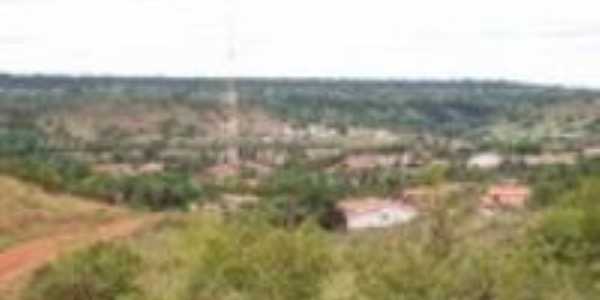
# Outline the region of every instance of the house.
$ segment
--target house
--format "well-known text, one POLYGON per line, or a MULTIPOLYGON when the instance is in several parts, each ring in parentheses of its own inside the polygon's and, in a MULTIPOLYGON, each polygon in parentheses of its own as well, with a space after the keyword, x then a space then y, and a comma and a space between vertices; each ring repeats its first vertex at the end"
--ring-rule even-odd
POLYGON ((426 209, 432 205, 436 204, 437 201, 445 199, 446 197, 457 196, 461 197, 468 192, 469 187, 461 184, 444 184, 435 188, 427 186, 420 186, 404 189, 398 196, 402 201, 420 209, 426 209))
POLYGON ((278 150, 270 148, 264 149, 259 149, 256 154, 255 159, 258 163, 270 165, 274 165, 279 166, 285 164, 289 159, 289 155, 288 151, 284 150, 278 150))
POLYGON ((236 164, 228 164, 224 163, 222 164, 218 164, 208 168, 203 173, 203 177, 212 180, 220 182, 224 181, 228 178, 234 177, 240 174, 241 170, 240 166, 236 164))
POLYGON ((308 136, 312 138, 319 138, 324 139, 336 137, 338 134, 336 130, 322 125, 309 125, 307 129, 308 136))
POLYGON ((400 201, 394 201, 385 199, 373 198, 365 199, 352 199, 340 202, 336 206, 335 210, 340 218, 342 228, 349 230, 354 230, 372 228, 382 228, 409 222, 417 216, 418 212, 414 207, 400 201))
POLYGON ((270 176, 274 171, 273 167, 272 167, 268 165, 252 161, 247 161, 242 164, 243 168, 247 170, 251 170, 256 176, 257 177, 262 178, 270 176))
POLYGON ((252 208, 257 206, 260 200, 259 198, 253 195, 229 194, 225 194, 221 196, 221 201, 220 206, 226 211, 237 211, 245 209, 252 208))
POLYGON ((532 155, 528 155, 523 158, 524 163, 528 166, 554 165, 574 165, 577 161, 577 153, 563 153, 561 154, 550 154, 532 155))
POLYGON ((143 174, 151 174, 163 172, 165 168, 163 163, 149 163, 138 166, 132 164, 126 163, 108 163, 106 164, 98 164, 92 167, 92 172, 99 174, 103 174, 113 176, 133 176, 143 174))
POLYGON ((408 167, 419 167, 424 165, 425 163, 424 158, 420 155, 416 155, 413 153, 407 152, 400 155, 399 163, 401 166, 408 167))
POLYGON ((389 130, 381 129, 373 130, 375 129, 360 127, 351 127, 347 129, 346 134, 348 138, 355 140, 372 140, 382 142, 392 142, 398 140, 398 136, 389 130))
POLYGON ((597 147, 590 147, 583 149, 583 156, 586 158, 596 158, 600 157, 600 146, 595 146, 597 147))
POLYGON ((163 163, 158 163, 154 162, 156 163, 147 163, 140 166, 136 171, 140 174, 153 174, 162 172, 166 169, 163 163))
POLYGON ((132 164, 124 163, 103 163, 101 164, 97 164, 92 167, 92 172, 99 174, 114 176, 132 176, 136 174, 136 169, 132 164))
POLYGON ((512 183, 510 184, 504 184, 491 186, 481 200, 480 207, 484 213, 492 213, 498 210, 517 209, 524 208, 531 195, 531 191, 529 187, 512 183))
POLYGON ((362 154, 353 155, 346 157, 342 163, 343 167, 347 169, 354 170, 361 170, 370 169, 378 167, 392 167, 397 165, 402 162, 402 158, 394 155, 370 154, 366 153, 362 154))
POLYGON ((306 156, 311 160, 317 160, 331 158, 336 157, 342 154, 342 153, 341 149, 337 148, 309 148, 311 149, 306 149, 305 152, 306 156))
POLYGON ((477 154, 473 156, 468 160, 467 165, 469 168, 484 169, 494 169, 498 167, 502 164, 504 159, 497 153, 490 152, 488 153, 483 153, 477 154))

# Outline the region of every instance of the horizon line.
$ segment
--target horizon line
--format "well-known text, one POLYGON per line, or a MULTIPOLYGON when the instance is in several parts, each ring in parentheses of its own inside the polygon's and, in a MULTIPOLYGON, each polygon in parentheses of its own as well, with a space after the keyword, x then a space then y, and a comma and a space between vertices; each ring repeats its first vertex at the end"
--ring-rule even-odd
POLYGON ((525 86, 533 86, 549 88, 556 88, 582 90, 592 90, 596 91, 600 90, 600 86, 596 86, 581 84, 574 84, 554 82, 543 82, 539 81, 504 78, 466 76, 448 77, 418 77, 382 76, 357 76, 353 75, 335 76, 320 75, 316 76, 301 75, 295 76, 285 75, 252 75, 236 76, 214 75, 189 75, 155 74, 95 73, 41 72, 13 72, 0 70, 0 76, 19 77, 31 78, 38 77, 80 79, 150 79, 177 80, 228 80, 232 79, 236 80, 279 81, 307 81, 338 82, 391 83, 395 82, 400 83, 466 83, 470 82, 477 83, 518 85, 525 86))

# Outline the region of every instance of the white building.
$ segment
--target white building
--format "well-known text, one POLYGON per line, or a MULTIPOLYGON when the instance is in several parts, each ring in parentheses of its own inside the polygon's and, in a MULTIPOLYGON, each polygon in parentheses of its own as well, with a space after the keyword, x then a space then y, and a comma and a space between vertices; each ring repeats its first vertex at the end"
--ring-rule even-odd
POLYGON ((337 210, 343 215, 344 223, 344 227, 349 230, 373 228, 381 228, 388 227, 399 224, 407 223, 416 217, 418 213, 414 207, 398 201, 385 200, 374 198, 344 201, 337 204, 337 210))
POLYGON ((502 164, 503 160, 502 156, 496 153, 491 152, 489 153, 485 153, 477 154, 473 156, 468 160, 467 165, 469 168, 488 169, 493 169, 498 167, 502 164))
POLYGON ((596 158, 600 157, 600 146, 595 146, 597 147, 590 147, 583 150, 583 156, 587 158, 596 158))
POLYGON ((524 163, 528 166, 555 165, 572 165, 576 164, 577 160, 577 153, 563 153, 561 154, 551 154, 531 155, 527 155, 523 157, 524 163))

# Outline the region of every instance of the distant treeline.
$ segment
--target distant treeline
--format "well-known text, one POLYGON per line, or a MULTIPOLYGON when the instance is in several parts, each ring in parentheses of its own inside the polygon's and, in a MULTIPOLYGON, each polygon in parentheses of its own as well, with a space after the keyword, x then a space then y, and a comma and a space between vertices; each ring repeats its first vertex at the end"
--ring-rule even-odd
MULTIPOLYGON (((527 117, 530 112, 543 106, 568 101, 595 101, 600 99, 600 92, 591 90, 562 88, 558 86, 544 86, 505 81, 476 81, 470 80, 440 81, 361 80, 339 79, 265 79, 236 78, 241 106, 257 106, 267 110, 279 118, 304 124, 319 122, 344 129, 349 126, 384 127, 392 129, 407 128, 457 134, 491 124, 499 119, 519 120, 527 117)), ((75 103, 87 103, 95 101, 155 101, 172 103, 181 102, 197 104, 216 103, 222 99, 228 79, 222 78, 100 77, 26 76, 0 75, 0 110, 6 113, 3 117, 0 112, 0 122, 9 123, 8 118, 17 123, 34 118, 37 112, 55 109, 75 103)))

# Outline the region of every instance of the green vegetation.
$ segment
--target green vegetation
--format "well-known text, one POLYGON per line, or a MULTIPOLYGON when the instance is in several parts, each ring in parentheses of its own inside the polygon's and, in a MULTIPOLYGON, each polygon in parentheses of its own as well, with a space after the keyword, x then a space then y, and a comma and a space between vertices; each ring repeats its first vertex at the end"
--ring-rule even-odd
POLYGON ((44 279, 39 281, 28 289, 27 294, 23 299, 30 300, 67 299, 76 300, 104 300, 123 299, 140 293, 133 280, 141 269, 141 261, 139 257, 127 248, 123 247, 104 244, 100 244, 84 252, 77 253, 60 263, 51 265, 40 271, 37 276, 44 279))
POLYGON ((259 194, 264 200, 265 205, 264 210, 270 212, 271 216, 277 221, 284 224, 291 225, 311 217, 320 216, 333 207, 337 201, 347 193, 347 184, 334 174, 329 174, 322 172, 307 170, 296 166, 276 172, 259 190, 259 194))
MULTIPOLYGON (((563 135, 577 135, 580 142, 593 135, 598 119, 592 112, 599 104, 600 96, 598 91, 539 86, 508 82, 479 81, 451 81, 447 82, 421 81, 281 80, 262 80, 240 79, 238 86, 244 111, 254 114, 258 111, 266 111, 273 121, 283 121, 299 127, 315 124, 328 124, 343 134, 351 127, 385 128, 454 137, 476 138, 483 144, 488 137, 503 141, 524 140, 528 145, 518 145, 525 151, 536 150, 538 142, 556 139, 563 135)), ((217 79, 115 78, 26 77, 0 76, 0 123, 13 128, 35 128, 52 133, 55 142, 83 143, 96 142, 128 144, 127 135, 153 132, 164 137, 214 136, 213 118, 204 112, 223 113, 218 103, 226 87, 226 81, 217 79), (87 128, 90 119, 95 121, 93 128, 87 128)))
POLYGON ((202 193, 201 187, 194 183, 188 175, 176 172, 122 177, 97 174, 92 173, 87 165, 59 153, 51 153, 40 137, 29 133, 19 134, 14 133, 0 134, 0 149, 5 151, 0 158, 0 172, 21 178, 38 184, 49 190, 68 192, 110 201, 114 203, 121 203, 133 206, 158 210, 173 208, 186 208, 189 203, 201 199, 202 193))
POLYGON ((123 210, 94 203, 85 199, 63 194, 54 194, 48 193, 33 185, 5 176, 0 176, 0 222, 0 250, 18 243, 68 230, 72 232, 75 225, 77 230, 84 230, 89 227, 93 227, 125 214, 123 210))
MULTIPOLYGON (((564 299, 596 299, 599 291, 600 162, 583 156, 584 150, 598 146, 600 92, 504 82, 442 82, 282 80, 239 79, 241 136, 229 137, 223 128, 234 113, 219 102, 226 87, 225 80, 140 78, 77 78, 0 76, 0 173, 36 183, 47 191, 86 196, 110 203, 156 211, 203 208, 204 201, 233 206, 247 198, 252 209, 227 208, 224 214, 191 213, 174 217, 154 231, 127 241, 105 244, 68 256, 37 273, 23 298, 27 300, 188 300, 401 299, 406 300, 471 299, 475 300, 564 299), (320 224, 340 199, 365 197, 398 198, 406 188, 423 187, 434 192, 416 220, 399 228, 343 234, 324 230, 320 224), (531 205, 522 211, 485 217, 475 213, 481 191, 488 185, 514 179, 535 189, 531 205), (507 160, 494 170, 471 169, 467 165, 468 158, 484 150, 503 154, 507 160), (565 153, 570 162, 526 165, 525 157, 542 154, 555 158, 565 153), (227 161, 228 148, 239 145, 240 165, 227 161), (140 172, 138 166, 160 164, 159 171, 140 172), (114 172, 101 168, 116 165, 134 171, 114 172), (460 186, 459 192, 441 193, 446 186, 460 186)), ((6 222, 6 211, 57 210, 66 202, 40 204, 7 188, 14 200, 0 202, 0 248, 27 237, 16 235, 20 222, 32 221, 17 214, 6 222)), ((59 213, 58 222, 71 215, 59 213)))
MULTIPOLYGON (((419 299, 593 299, 598 292, 595 264, 597 234, 592 220, 583 216, 584 210, 579 204, 573 204, 574 209, 545 214, 535 219, 519 218, 503 220, 465 218, 463 214, 430 215, 402 228, 376 232, 367 232, 342 236, 326 232, 309 223, 292 230, 268 224, 262 215, 238 215, 225 220, 206 215, 192 216, 165 224, 158 232, 145 235, 130 243, 121 242, 119 247, 128 247, 142 259, 143 267, 138 276, 134 276, 136 294, 127 294, 131 299, 419 299), (441 231, 440 224, 453 225, 441 231), (438 218, 447 218, 442 223, 438 218)), ((38 275, 29 294, 35 294, 51 280, 56 291, 96 279, 99 275, 83 276, 88 268, 111 259, 87 255, 83 267, 75 268, 71 277, 80 280, 61 282, 54 273, 43 272, 38 275)), ((55 264, 52 269, 67 269, 80 254, 55 264)), ((63 294, 45 299, 90 299, 63 294)), ((121 299, 123 293, 115 291, 111 299, 121 299)), ((575 193, 586 193, 585 188, 575 193)), ((132 266, 138 266, 135 258, 132 266)))

